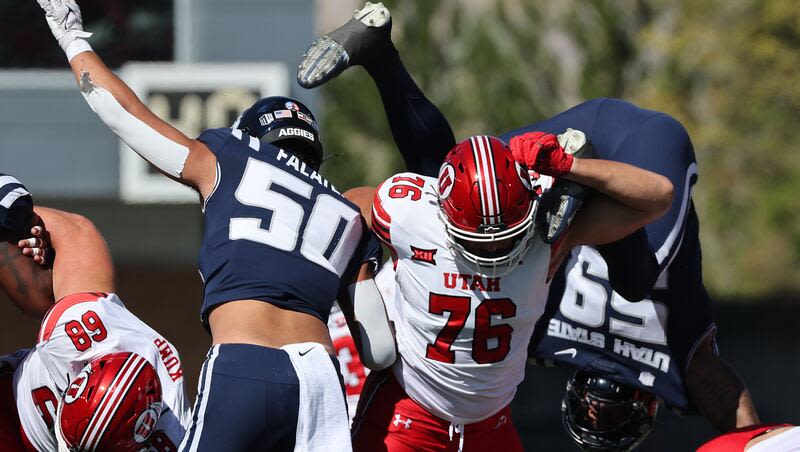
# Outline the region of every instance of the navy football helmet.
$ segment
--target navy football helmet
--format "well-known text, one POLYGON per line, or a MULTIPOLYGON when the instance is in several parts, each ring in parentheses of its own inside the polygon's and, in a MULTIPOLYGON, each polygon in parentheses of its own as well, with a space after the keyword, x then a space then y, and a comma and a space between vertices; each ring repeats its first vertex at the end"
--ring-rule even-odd
POLYGON ((29 232, 30 223, 34 215, 33 208, 33 202, 30 194, 22 183, 12 176, 0 173, 0 215, 0 241, 9 240, 15 240, 22 237, 29 232))
POLYGON ((651 431, 658 408, 658 400, 653 394, 636 388, 617 383, 601 376, 576 371, 567 383, 565 396, 562 402, 562 420, 565 428, 571 438, 582 450, 594 452, 609 451, 629 451, 639 446, 651 431))
POLYGON ((260 140, 261 142, 283 147, 296 154, 302 160, 318 171, 322 161, 323 149, 316 121, 311 111, 302 103, 292 98, 280 96, 271 96, 259 100, 243 113, 233 126, 260 140))

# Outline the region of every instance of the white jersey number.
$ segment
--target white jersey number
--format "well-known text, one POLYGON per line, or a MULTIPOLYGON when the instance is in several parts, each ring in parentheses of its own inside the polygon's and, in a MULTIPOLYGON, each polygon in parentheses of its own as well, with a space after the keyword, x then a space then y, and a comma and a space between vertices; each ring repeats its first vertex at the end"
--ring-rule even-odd
POLYGON ((271 213, 271 218, 230 218, 229 239, 234 240, 243 239, 267 245, 285 251, 293 251, 297 244, 303 220, 309 218, 302 237, 303 242, 299 252, 306 258, 338 274, 342 274, 360 235, 354 228, 360 229, 359 213, 341 201, 327 194, 318 196, 310 213, 305 210, 302 205, 291 198, 275 190, 276 186, 310 200, 313 192, 312 185, 289 173, 265 162, 250 158, 235 195, 240 204, 262 208, 271 213), (355 240, 341 240, 343 236, 355 240))
POLYGON ((609 332, 615 335, 647 343, 666 344, 667 340, 665 331, 668 313, 667 307, 661 302, 645 299, 638 302, 629 302, 612 290, 605 274, 594 271, 590 262, 579 253, 577 264, 572 266, 567 276, 567 283, 565 293, 560 304, 560 311, 566 317, 574 321, 593 328, 599 328, 605 324, 607 313, 609 322, 608 327, 609 332), (610 299, 610 310, 606 307, 610 299))

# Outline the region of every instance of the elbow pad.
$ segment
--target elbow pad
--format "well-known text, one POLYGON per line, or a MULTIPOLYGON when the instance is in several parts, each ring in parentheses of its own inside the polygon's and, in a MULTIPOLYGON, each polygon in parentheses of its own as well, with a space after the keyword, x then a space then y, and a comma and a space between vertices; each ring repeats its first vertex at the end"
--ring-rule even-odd
POLYGON ((394 337, 390 327, 383 301, 376 283, 372 278, 349 285, 348 290, 353 306, 356 322, 361 339, 362 347, 359 351, 363 363, 372 370, 378 370, 386 368, 393 364, 396 358, 396 351, 394 337))
POLYGON ((80 86, 82 94, 91 108, 110 129, 132 149, 143 158, 171 177, 180 178, 187 158, 189 154, 189 149, 165 137, 126 110, 110 92, 91 82, 88 72, 84 72, 81 77, 80 86))

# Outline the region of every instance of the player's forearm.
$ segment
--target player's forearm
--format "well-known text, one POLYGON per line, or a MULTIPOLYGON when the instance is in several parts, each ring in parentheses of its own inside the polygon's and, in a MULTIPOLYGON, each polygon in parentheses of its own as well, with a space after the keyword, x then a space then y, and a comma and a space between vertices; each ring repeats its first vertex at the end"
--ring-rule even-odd
POLYGON ((0 242, 0 288, 17 307, 27 315, 36 319, 41 319, 54 302, 53 288, 50 271, 40 267, 29 258, 23 255, 19 249, 13 244, 5 242, 0 242))
POLYGON ((104 123, 132 149, 167 176, 191 186, 198 187, 198 181, 186 176, 184 172, 193 142, 180 132, 153 114, 138 98, 128 86, 111 72, 93 51, 85 51, 72 58, 70 64, 77 79, 82 95, 104 123))
POLYGON ((614 199, 629 208, 645 213, 652 220, 661 216, 669 209, 672 201, 673 187, 669 179, 660 175, 628 164, 606 160, 592 159, 579 159, 575 158, 570 172, 563 177, 594 189, 614 199))
POLYGON ((35 212, 42 218, 45 228, 49 233, 49 242, 56 254, 52 272, 52 289, 56 301, 72 293, 85 292, 115 292, 113 263, 107 244, 93 223, 83 216, 50 208, 36 207, 35 212))
POLYGON ((712 351, 711 336, 706 336, 698 347, 687 369, 686 382, 688 391, 699 412, 719 431, 725 432, 738 428, 756 424, 760 422, 759 418, 749 392, 743 382, 730 366, 712 351))
POLYGON ((382 297, 373 277, 374 271, 371 263, 363 263, 354 282, 349 285, 347 291, 340 295, 340 304, 364 365, 372 370, 382 370, 393 364, 396 359, 396 350, 394 334, 390 325, 382 297))
POLYGON ((152 113, 149 109, 128 86, 125 82, 120 79, 107 67, 94 51, 79 53, 69 63, 82 91, 85 89, 82 79, 84 73, 88 74, 90 81, 96 85, 108 91, 125 110, 155 130, 166 138, 180 145, 188 147, 192 140, 176 129, 152 113))

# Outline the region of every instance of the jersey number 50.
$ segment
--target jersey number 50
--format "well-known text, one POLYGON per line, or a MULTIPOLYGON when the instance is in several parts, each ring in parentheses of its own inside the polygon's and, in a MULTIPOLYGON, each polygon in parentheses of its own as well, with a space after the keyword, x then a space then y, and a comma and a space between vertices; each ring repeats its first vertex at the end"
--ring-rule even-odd
POLYGON ((314 186, 305 181, 268 163, 250 158, 248 162, 244 174, 236 191, 236 198, 242 204, 261 208, 271 213, 271 218, 234 218, 230 220, 229 236, 231 240, 245 239, 290 252, 295 250, 306 217, 305 227, 302 232, 302 244, 299 252, 309 260, 340 275, 344 272, 350 256, 360 237, 359 231, 353 228, 360 228, 359 213, 340 200, 329 194, 318 194, 309 215, 300 202, 274 189, 277 187, 311 201, 314 186))

